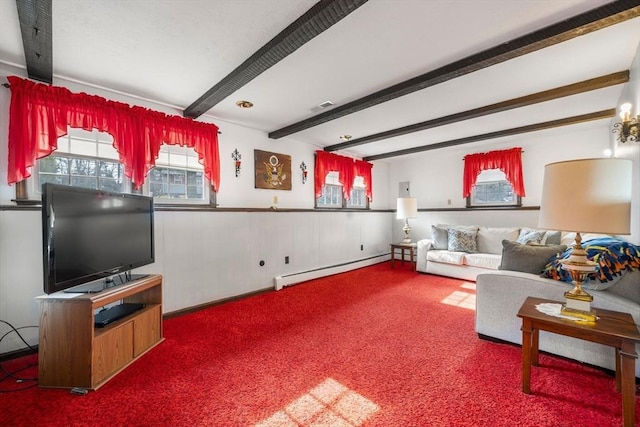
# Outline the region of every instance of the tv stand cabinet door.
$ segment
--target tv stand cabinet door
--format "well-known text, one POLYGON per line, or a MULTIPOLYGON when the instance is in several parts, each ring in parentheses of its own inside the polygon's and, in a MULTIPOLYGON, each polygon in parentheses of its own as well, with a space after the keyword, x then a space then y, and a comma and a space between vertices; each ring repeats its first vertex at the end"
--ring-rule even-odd
POLYGON ((133 329, 134 337, 133 341, 134 349, 133 356, 136 358, 157 344, 162 340, 162 320, 161 305, 153 305, 137 316, 133 321, 133 329))
POLYGON ((129 364, 133 359, 133 322, 126 322, 120 326, 98 336, 94 339, 93 356, 93 365, 92 388, 96 388, 129 364))

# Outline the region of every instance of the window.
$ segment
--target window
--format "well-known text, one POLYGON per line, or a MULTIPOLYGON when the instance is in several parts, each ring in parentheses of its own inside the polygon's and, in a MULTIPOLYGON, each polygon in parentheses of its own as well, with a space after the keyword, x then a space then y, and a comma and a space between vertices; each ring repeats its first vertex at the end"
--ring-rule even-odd
POLYGON ((512 184, 506 178, 505 174, 499 169, 483 170, 478 176, 478 179, 473 187, 470 195, 467 199, 467 207, 498 206, 521 206, 521 197, 515 194, 512 184))
POLYGON ((49 182, 115 192, 127 191, 129 185, 124 173, 122 164, 118 160, 118 153, 113 147, 113 139, 109 134, 70 128, 69 133, 65 136, 58 138, 58 149, 51 155, 38 160, 35 183, 37 187, 34 192, 39 193, 44 183, 49 182))
POLYGON ((148 192, 161 202, 204 202, 208 196, 207 188, 202 165, 198 161, 198 155, 192 148, 167 145, 162 145, 156 165, 149 173, 147 178, 148 186, 148 192))
POLYGON ((364 209, 368 208, 368 200, 365 193, 364 180, 358 175, 354 181, 354 185, 352 189, 350 200, 345 201, 343 197, 343 187, 338 179, 338 172, 329 172, 326 177, 325 184, 322 189, 322 196, 316 199, 316 208, 354 208, 364 209))
MULTIPOLYGON (((109 134, 96 131, 86 131, 81 129, 69 128, 68 135, 58 138, 58 149, 51 155, 37 161, 37 179, 32 180, 37 188, 31 190, 38 194, 43 184, 47 182, 97 189, 114 192, 126 192, 131 190, 130 180, 125 177, 123 165, 119 161, 119 156, 113 145, 113 139, 109 134)), ((207 182, 204 176, 204 168, 198 161, 198 156, 193 148, 167 145, 162 145, 154 168, 150 170, 142 190, 143 194, 151 195, 160 203, 208 203, 209 194, 207 182)))
POLYGON ((368 200, 366 196, 366 189, 364 183, 364 179, 357 175, 354 181, 354 185, 351 192, 351 198, 347 202, 347 208, 359 208, 364 209, 368 208, 368 200))
POLYGON ((48 182, 102 190, 114 192, 122 192, 124 174, 122 166, 119 162, 95 159, 90 159, 72 156, 73 155, 51 155, 39 161, 38 185, 40 189, 43 184, 48 182))

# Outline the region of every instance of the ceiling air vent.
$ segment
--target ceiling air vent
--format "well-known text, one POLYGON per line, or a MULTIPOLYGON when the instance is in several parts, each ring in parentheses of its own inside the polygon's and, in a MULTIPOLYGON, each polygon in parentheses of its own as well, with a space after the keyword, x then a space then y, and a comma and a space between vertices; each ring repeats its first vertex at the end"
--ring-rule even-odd
POLYGON ((326 101, 314 107, 310 110, 315 113, 316 113, 323 109, 334 105, 333 102, 329 101, 326 101))

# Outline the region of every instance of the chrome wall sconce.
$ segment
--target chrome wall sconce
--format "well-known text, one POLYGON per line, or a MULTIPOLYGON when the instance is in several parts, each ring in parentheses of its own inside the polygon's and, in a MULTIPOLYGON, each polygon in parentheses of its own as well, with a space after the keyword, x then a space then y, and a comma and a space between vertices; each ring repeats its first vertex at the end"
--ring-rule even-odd
POLYGON ((305 184, 307 180, 308 173, 307 171, 307 167, 304 161, 300 164, 300 168, 302 173, 302 183, 305 184))
POLYGON ((626 103, 620 106, 620 115, 622 122, 615 123, 614 126, 613 132, 618 134, 618 140, 624 144, 627 140, 634 142, 638 139, 640 116, 631 117, 631 110, 632 106, 630 103, 626 103))
POLYGON ((232 158, 235 162, 235 177, 239 177, 241 168, 241 155, 237 149, 237 148, 232 152, 231 156, 232 158))

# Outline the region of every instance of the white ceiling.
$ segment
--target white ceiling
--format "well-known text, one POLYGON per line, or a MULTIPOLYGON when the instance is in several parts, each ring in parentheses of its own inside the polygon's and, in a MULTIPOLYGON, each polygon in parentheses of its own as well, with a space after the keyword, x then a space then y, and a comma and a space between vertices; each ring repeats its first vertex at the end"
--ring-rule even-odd
MULTIPOLYGON (((318 104, 328 100, 338 106, 609 2, 605 0, 371 0, 205 113, 224 129, 224 120, 269 132, 316 115, 318 104), (252 109, 242 110, 234 104, 241 99, 255 103, 252 109)), ((53 67, 54 79, 72 79, 184 109, 315 4, 317 0, 53 0, 53 67)), ((628 69, 640 43, 640 18, 636 18, 478 71, 291 135, 282 141, 301 141, 323 146, 340 143, 339 136, 347 133, 356 138, 628 69)), ((623 86, 617 86, 350 148, 344 153, 362 157, 616 107, 623 86)), ((0 62, 24 68, 25 62, 15 0, 0 0, 0 62)))

